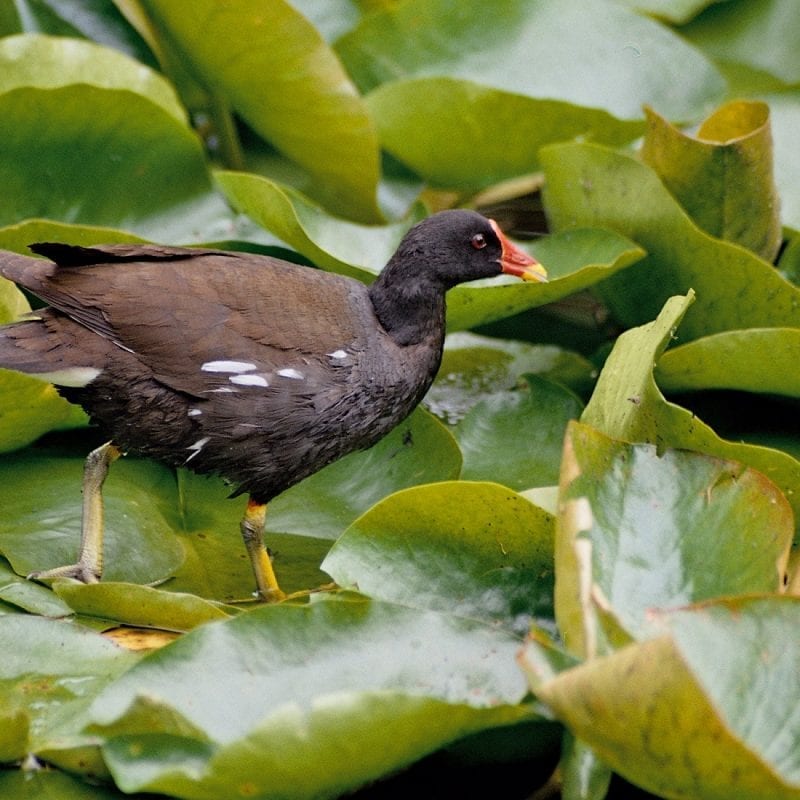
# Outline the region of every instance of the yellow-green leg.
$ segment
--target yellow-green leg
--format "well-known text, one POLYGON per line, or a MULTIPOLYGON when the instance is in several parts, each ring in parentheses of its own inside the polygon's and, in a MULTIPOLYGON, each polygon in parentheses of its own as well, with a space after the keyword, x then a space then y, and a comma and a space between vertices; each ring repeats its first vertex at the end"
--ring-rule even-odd
POLYGON ((276 602, 282 600, 286 597, 285 593, 279 588, 270 557, 264 544, 264 536, 267 506, 250 498, 240 525, 242 536, 248 553, 255 578, 258 594, 261 599, 267 602, 276 602))
POLYGON ((111 464, 121 456, 119 448, 111 442, 107 442, 89 453, 84 466, 81 540, 78 561, 74 564, 31 573, 27 578, 36 580, 64 577, 74 578, 86 583, 95 583, 100 580, 103 566, 103 537, 104 533, 103 516, 102 487, 111 464))

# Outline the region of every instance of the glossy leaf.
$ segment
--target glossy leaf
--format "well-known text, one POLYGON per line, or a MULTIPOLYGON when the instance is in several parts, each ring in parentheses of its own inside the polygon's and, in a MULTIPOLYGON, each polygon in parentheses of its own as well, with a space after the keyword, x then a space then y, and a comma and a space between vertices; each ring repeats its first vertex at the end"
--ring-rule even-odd
POLYGON ((800 601, 796 598, 770 596, 721 601, 666 616, 667 633, 563 672, 547 683, 534 686, 536 692, 575 733, 592 746, 613 769, 650 792, 662 797, 755 800, 766 797, 784 800, 800 797, 800 769, 796 744, 800 736, 793 700, 797 690, 798 639, 794 634, 800 621, 800 601))
POLYGON ((455 424, 485 395, 510 389, 515 386, 523 373, 533 374, 579 391, 590 388, 596 375, 596 370, 590 362, 578 354, 550 345, 538 345, 506 339, 500 339, 462 332, 449 335, 446 339, 442 362, 437 376, 424 401, 426 407, 449 424, 455 424))
MULTIPOLYGON (((76 560, 80 535, 82 460, 26 452, 5 457, 0 464, 0 501, 5 508, 15 508, 15 513, 5 518, 0 537, 0 549, 19 575, 72 563, 76 560)), ((106 509, 106 576, 112 580, 128 579, 140 584, 168 577, 182 561, 183 549, 170 533, 170 527, 163 508, 152 502, 151 490, 174 480, 167 469, 155 469, 145 462, 123 461, 111 471, 104 493, 106 509)))
POLYGON ((651 15, 657 18, 666 20, 672 23, 679 24, 685 23, 691 19, 708 6, 713 4, 717 0, 617 0, 637 11, 651 15))
POLYGON ((305 607, 287 605, 264 607, 226 622, 204 626, 148 657, 96 699, 92 714, 105 741, 103 751, 117 784, 125 791, 158 791, 181 797, 219 797, 232 787, 254 797, 334 796, 407 763, 453 739, 488 726, 531 718, 530 712, 516 705, 524 694, 524 684, 512 661, 517 639, 484 625, 357 598, 317 602, 305 607))
MULTIPOLYGON (((125 459, 113 465, 105 485, 105 581, 145 584, 171 578, 164 587, 177 592, 188 592, 219 601, 251 599, 253 578, 239 530, 244 500, 229 501, 230 488, 220 481, 182 473, 177 482, 173 472, 152 462, 125 459)), ((83 460, 43 453, 25 452, 0 459, 0 503, 15 510, 5 518, 0 535, 0 549, 19 575, 75 562, 80 537, 81 489, 83 460)), ((269 535, 268 543, 277 553, 278 568, 287 592, 316 587, 325 577, 316 569, 328 546, 324 541, 294 536, 269 535)), ((132 622, 136 608, 124 602, 117 606, 124 621, 132 622)), ((162 611, 166 618, 173 613, 165 599, 162 611)), ((106 611, 111 614, 112 589, 106 611)))
POLYGON ((321 567, 341 586, 354 587, 372 597, 418 608, 431 609, 496 624, 521 634, 528 630, 532 616, 551 620, 553 517, 518 495, 496 484, 458 481, 421 486, 391 495, 356 520, 332 548, 321 567))
POLYGON ((770 105, 774 144, 775 178, 781 200, 781 217, 784 225, 800 232, 800 155, 796 146, 796 132, 800 123, 800 90, 796 90, 764 95, 763 99, 770 105))
POLYGON ((742 331, 729 331, 702 338, 669 350, 660 358, 656 371, 658 382, 665 390, 678 391, 705 389, 736 389, 754 392, 765 392, 800 397, 800 371, 796 368, 800 361, 800 328, 762 328, 742 331))
POLYGON ((692 339, 720 331, 756 327, 800 327, 800 290, 784 280, 768 263, 741 248, 709 236, 694 225, 651 169, 633 158, 595 145, 570 144, 549 146, 541 152, 547 176, 546 201, 549 217, 556 230, 588 225, 609 227, 639 243, 649 254, 633 268, 603 286, 603 294, 623 322, 629 325, 652 319, 671 295, 694 289, 697 301, 681 327, 681 337, 692 339))
POLYGON ((0 601, 12 607, 42 616, 54 618, 69 616, 73 612, 70 607, 46 588, 15 574, 10 568, 5 560, 0 560, 0 601))
POLYGON ((25 615, 0 616, 0 647, 4 654, 0 668, 0 708, 21 712, 28 719, 26 752, 35 754, 83 774, 98 770, 104 772, 94 737, 86 735, 82 730, 86 723, 86 709, 98 691, 134 664, 139 657, 122 650, 88 629, 59 622, 25 615))
POLYGON ((794 530, 793 512, 780 491, 764 476, 737 463, 685 451, 668 450, 658 453, 654 445, 634 445, 612 440, 589 426, 571 423, 566 440, 560 495, 563 511, 559 519, 556 547, 557 590, 556 611, 560 630, 571 651, 587 656, 606 650, 595 621, 594 603, 632 638, 643 638, 653 634, 647 618, 655 609, 674 608, 720 596, 779 591, 782 587, 794 530))
POLYGON ((0 774, 0 792, 2 796, 19 800, 119 800, 123 795, 111 787, 96 785, 77 779, 65 773, 54 770, 41 770, 30 772, 24 772, 20 770, 2 770, 0 774))
POLYGON ((261 4, 240 0, 221 7, 212 0, 197 0, 190 15, 182 6, 145 1, 141 3, 169 43, 175 46, 190 68, 212 92, 219 94, 264 138, 315 175, 328 198, 328 204, 348 216, 372 222, 381 217, 375 201, 379 172, 379 145, 373 126, 361 99, 332 50, 306 18, 284 0, 271 0, 267 14, 261 4))
MULTIPOLYGON (((669 30, 614 3, 596 2, 588 5, 577 0, 512 0, 486 25, 485 5, 478 0, 465 0, 456 6, 444 0, 413 0, 367 16, 355 30, 338 41, 337 50, 361 89, 368 90, 385 83, 411 77, 450 77, 530 98, 557 100, 592 109, 601 109, 621 119, 642 120, 642 106, 649 102, 670 118, 694 118, 723 91, 722 81, 715 69, 699 52, 687 46, 669 30), (681 82, 687 91, 675 93, 675 82, 681 82), (636 42, 626 46, 612 46, 612 42, 636 42)), ((418 101, 420 107, 430 102, 424 95, 418 101)))
POLYGON ((77 427, 85 424, 86 418, 82 411, 59 396, 55 388, 47 382, 6 370, 0 370, 0 453, 13 451, 34 441, 50 430, 77 427))
POLYGON ((369 226, 345 221, 330 214, 294 189, 254 174, 225 171, 220 171, 215 174, 216 181, 230 203, 239 211, 248 215, 266 229, 273 233, 318 266, 328 270, 349 275, 367 282, 373 279, 389 259, 409 226, 409 221, 385 226, 369 226))
POLYGON ((772 146, 768 106, 763 103, 736 101, 717 109, 700 127, 694 137, 684 134, 651 109, 647 109, 647 129, 641 156, 657 173, 665 185, 699 227, 716 237, 741 244, 771 263, 781 245, 780 204, 773 176, 772 146))
POLYGON ((174 631, 187 631, 207 622, 229 618, 234 613, 231 607, 222 608, 220 604, 211 602, 190 594, 166 591, 136 584, 107 582, 86 585, 75 582, 59 581, 54 586, 56 595, 74 611, 83 615, 108 618, 138 627, 150 627, 174 631))
POLYGON ((578 418, 582 410, 581 401, 567 390, 541 378, 528 375, 521 386, 515 391, 498 392, 477 403, 454 428, 454 433, 462 451, 464 460, 461 477, 467 480, 491 480, 518 491, 536 486, 548 486, 557 482, 558 478, 564 432, 569 420, 578 418))
POLYGON ((627 332, 619 337, 602 371, 594 393, 580 420, 610 436, 628 441, 654 443, 659 450, 668 447, 697 451, 725 459, 740 461, 766 475, 783 491, 797 515, 800 510, 800 461, 778 450, 727 441, 717 436, 712 429, 689 411, 664 399, 653 378, 653 366, 667 347, 693 300, 693 296, 671 298, 657 319, 653 322, 627 332))
POLYGON ((311 476, 287 491, 270 503, 268 517, 268 529, 330 539, 338 537, 353 520, 380 500, 396 491, 419 484, 456 478, 460 472, 462 460, 458 446, 452 436, 442 424, 422 409, 418 409, 385 438, 368 450, 351 454, 311 476))
POLYGON ((0 201, 0 224, 6 225, 27 218, 47 216, 66 221, 136 228, 141 221, 173 206, 187 206, 211 190, 203 153, 170 86, 160 76, 124 56, 83 41, 35 36, 10 37, 0 42, 0 138, 4 144, 0 160, 0 179, 5 188, 0 201))
POLYGON ((558 100, 534 98, 486 87, 483 83, 448 77, 414 77, 383 84, 366 97, 368 107, 375 120, 383 145, 394 157, 435 186, 473 191, 536 170, 540 165, 537 151, 549 142, 581 138, 620 146, 641 134, 643 123, 620 120, 601 109, 589 108, 558 100))
POLYGON ((690 24, 681 29, 681 34, 713 58, 722 62, 744 63, 776 76, 788 84, 800 82, 800 56, 796 46, 798 30, 800 30, 800 10, 794 0, 737 0, 733 2, 714 3, 690 24))
POLYGON ((448 330, 460 330, 475 327, 553 302, 594 285, 635 264, 645 255, 642 249, 629 240, 612 232, 593 229, 565 231, 522 248, 529 250, 548 270, 548 283, 529 284, 507 276, 487 281, 476 281, 456 287, 448 293, 448 305, 447 318, 448 330))

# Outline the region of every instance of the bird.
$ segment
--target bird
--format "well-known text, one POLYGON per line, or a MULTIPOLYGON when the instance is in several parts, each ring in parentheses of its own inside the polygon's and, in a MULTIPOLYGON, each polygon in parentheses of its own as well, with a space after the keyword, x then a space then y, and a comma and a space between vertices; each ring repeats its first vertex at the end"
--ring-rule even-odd
POLYGON ((506 273, 528 281, 547 280, 543 266, 505 236, 496 222, 468 209, 451 209, 432 214, 408 230, 391 258, 372 283, 253 253, 149 244, 114 244, 89 247, 50 242, 29 245, 38 258, 0 250, 0 274, 39 298, 46 306, 0 328, 0 366, 50 381, 67 400, 81 405, 108 440, 87 455, 84 471, 81 538, 77 562, 28 575, 39 582, 64 576, 93 584, 101 579, 103 563, 102 485, 113 461, 129 452, 174 467, 220 476, 248 499, 240 529, 253 571, 258 599, 269 602, 284 600, 264 539, 267 504, 283 491, 348 453, 372 446, 411 413, 425 395, 440 365, 445 332, 446 291, 458 284, 506 273))

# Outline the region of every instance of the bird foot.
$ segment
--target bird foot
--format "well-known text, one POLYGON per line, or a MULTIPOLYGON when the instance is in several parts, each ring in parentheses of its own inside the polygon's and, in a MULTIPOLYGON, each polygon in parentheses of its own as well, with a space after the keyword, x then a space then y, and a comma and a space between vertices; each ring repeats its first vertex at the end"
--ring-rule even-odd
POLYGON ((50 580, 58 578, 73 578, 85 584, 99 583, 100 576, 88 566, 79 562, 79 563, 64 566, 46 570, 32 572, 27 575, 27 579, 39 581, 44 580, 50 580))

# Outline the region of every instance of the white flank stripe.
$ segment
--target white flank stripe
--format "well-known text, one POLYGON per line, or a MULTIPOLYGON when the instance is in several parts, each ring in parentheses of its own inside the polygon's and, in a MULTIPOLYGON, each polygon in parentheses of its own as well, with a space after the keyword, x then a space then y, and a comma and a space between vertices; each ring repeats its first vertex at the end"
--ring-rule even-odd
POLYGON ((101 370, 91 367, 73 367, 49 372, 37 373, 32 374, 32 376, 54 384, 70 387, 79 388, 86 386, 100 374, 101 370))
POLYGON ((269 385, 268 381, 263 377, 259 375, 234 375, 229 378, 229 382, 239 385, 264 387, 268 387, 269 385))
POLYGON ((202 412, 199 408, 191 408, 187 413, 187 415, 191 417, 199 416, 203 413, 202 412))
POLYGON ((216 360, 203 363, 200 371, 218 373, 216 372, 239 373, 249 372, 257 369, 255 364, 248 362, 229 360, 216 360))
POLYGON ((209 440, 210 437, 203 437, 185 449, 193 451, 187 458, 184 463, 187 463, 198 454, 209 440))
POLYGON ((339 360, 347 358, 347 353, 344 349, 339 349, 335 351, 327 354, 330 358, 339 360))
POLYGON ((302 372, 292 368, 285 368, 277 371, 277 375, 287 378, 298 380, 303 380, 305 376, 304 376, 302 372))

